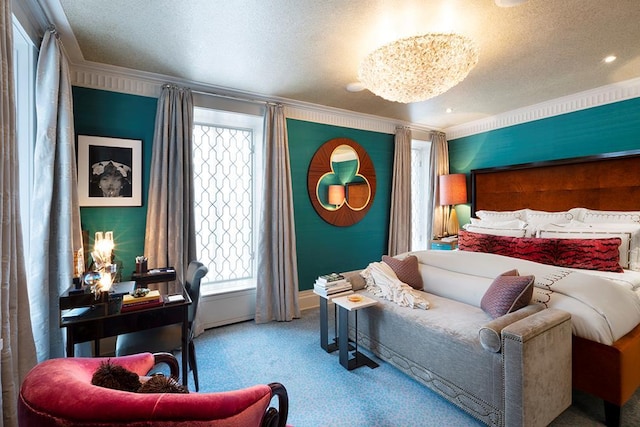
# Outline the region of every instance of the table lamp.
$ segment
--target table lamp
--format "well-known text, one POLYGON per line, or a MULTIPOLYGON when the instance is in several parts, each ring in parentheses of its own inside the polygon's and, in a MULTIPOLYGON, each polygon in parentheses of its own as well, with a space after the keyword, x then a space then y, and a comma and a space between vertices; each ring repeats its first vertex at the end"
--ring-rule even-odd
POLYGON ((467 202, 466 175, 464 174, 451 174, 447 175, 439 175, 439 199, 440 205, 447 205, 451 206, 450 214, 446 228, 447 235, 457 235, 459 229, 459 225, 455 208, 455 205, 465 203, 467 202))

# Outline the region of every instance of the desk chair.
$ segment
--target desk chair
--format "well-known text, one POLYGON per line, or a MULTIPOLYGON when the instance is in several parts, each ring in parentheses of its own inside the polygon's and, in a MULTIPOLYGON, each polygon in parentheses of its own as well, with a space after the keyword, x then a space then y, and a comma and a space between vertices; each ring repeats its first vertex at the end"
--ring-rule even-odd
MULTIPOLYGON (((181 323, 142 331, 119 335, 116 341, 116 356, 121 356, 145 352, 155 353, 160 352, 170 352, 181 348, 182 327, 181 323)), ((189 359, 189 368, 193 373, 196 391, 199 391, 199 384, 194 342, 193 324, 197 311, 200 294, 200 287, 201 279, 207 274, 208 270, 203 264, 197 261, 192 261, 187 268, 185 287, 192 301, 188 309, 189 359)))

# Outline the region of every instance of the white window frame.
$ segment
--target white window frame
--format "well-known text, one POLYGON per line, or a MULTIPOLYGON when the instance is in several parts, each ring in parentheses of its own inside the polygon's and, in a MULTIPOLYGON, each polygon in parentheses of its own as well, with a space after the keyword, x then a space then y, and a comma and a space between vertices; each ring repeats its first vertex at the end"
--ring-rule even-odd
MULTIPOLYGON (((257 280, 258 244, 260 221, 260 215, 262 207, 263 153, 263 147, 264 117, 255 115, 195 106, 194 111, 194 124, 207 126, 240 129, 251 129, 253 136, 253 166, 254 171, 253 184, 253 218, 254 230, 252 230, 253 260, 252 272, 249 278, 244 279, 216 281, 211 280, 209 275, 205 276, 201 284, 201 292, 204 296, 245 290, 250 289, 255 289, 257 280)), ((198 227, 197 218, 195 227, 198 227)), ((195 194, 196 199, 199 194, 195 194)))
POLYGON ((35 145, 36 123, 35 98, 35 85, 37 61, 37 48, 18 20, 13 16, 13 50, 16 114, 16 137, 18 148, 19 180, 19 191, 24 254, 28 254, 30 249, 30 220, 31 198, 33 183, 33 162, 35 145))
POLYGON ((412 210, 411 251, 428 249, 430 238, 428 235, 428 219, 432 212, 430 212, 428 192, 430 187, 431 173, 430 168, 431 146, 432 142, 426 140, 412 139, 411 145, 412 157, 412 167, 411 172, 412 192, 411 196, 412 210))

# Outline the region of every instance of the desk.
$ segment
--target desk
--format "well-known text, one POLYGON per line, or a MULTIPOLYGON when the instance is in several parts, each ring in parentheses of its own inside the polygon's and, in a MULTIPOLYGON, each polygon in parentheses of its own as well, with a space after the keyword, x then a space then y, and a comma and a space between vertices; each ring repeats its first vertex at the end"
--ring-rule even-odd
MULTIPOLYGON (((67 357, 74 357, 74 344, 90 341, 94 341, 96 355, 99 354, 99 343, 100 339, 178 323, 182 323, 182 384, 187 387, 188 356, 188 308, 191 303, 191 299, 181 283, 174 283, 169 286, 169 294, 182 294, 185 299, 181 302, 167 304, 160 306, 122 313, 116 305, 96 304, 80 316, 64 318, 61 311, 60 316, 60 328, 66 328, 66 347, 67 357)), ((61 298, 67 298, 66 293, 61 298)))

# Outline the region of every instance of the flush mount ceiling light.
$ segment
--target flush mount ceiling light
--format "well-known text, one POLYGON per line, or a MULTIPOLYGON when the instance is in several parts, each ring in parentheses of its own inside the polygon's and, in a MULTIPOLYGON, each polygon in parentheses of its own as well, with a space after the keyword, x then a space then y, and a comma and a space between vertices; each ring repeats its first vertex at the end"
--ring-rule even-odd
POLYGON ((451 33, 430 33, 422 35, 400 39, 377 49, 365 57, 358 70, 359 81, 373 93, 387 100, 404 103, 418 102, 440 95, 462 81, 476 64, 478 60, 477 50, 473 42, 467 37, 451 33))

